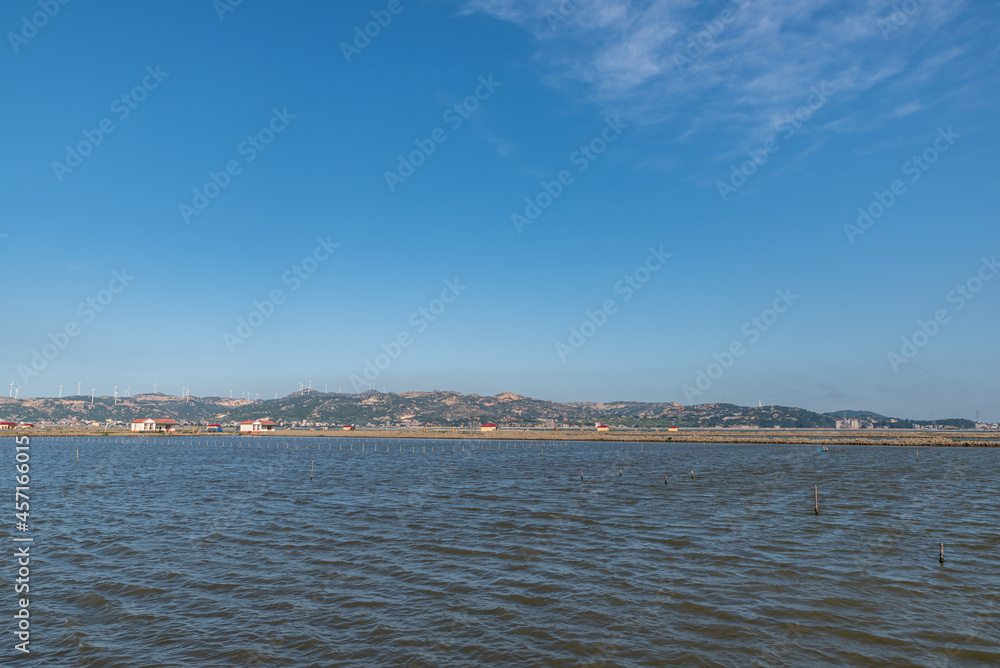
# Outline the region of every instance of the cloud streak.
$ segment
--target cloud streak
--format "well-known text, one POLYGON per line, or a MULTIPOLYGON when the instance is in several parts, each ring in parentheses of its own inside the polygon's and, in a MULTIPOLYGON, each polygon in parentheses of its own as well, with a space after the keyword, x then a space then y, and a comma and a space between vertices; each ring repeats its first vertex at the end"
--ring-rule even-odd
MULTIPOLYGON (((876 0, 723 0, 710 3, 658 0, 575 0, 535 2, 524 0, 467 0, 465 13, 484 13, 526 29, 537 43, 536 57, 545 69, 545 80, 557 86, 574 86, 606 113, 625 113, 641 125, 680 120, 679 134, 687 138, 722 128, 750 141, 799 104, 810 87, 825 81, 845 103, 892 81, 901 74, 924 70, 928 76, 939 75, 942 67, 959 56, 961 50, 952 43, 928 48, 942 27, 960 15, 965 3, 931 3, 925 0, 910 0, 921 5, 888 39, 878 24, 894 13, 893 2, 876 0)), ((916 110, 895 99, 874 113, 886 119, 916 110)), ((921 75, 909 82, 911 89, 921 83, 921 75)), ((920 97, 911 93, 907 102, 920 97)))

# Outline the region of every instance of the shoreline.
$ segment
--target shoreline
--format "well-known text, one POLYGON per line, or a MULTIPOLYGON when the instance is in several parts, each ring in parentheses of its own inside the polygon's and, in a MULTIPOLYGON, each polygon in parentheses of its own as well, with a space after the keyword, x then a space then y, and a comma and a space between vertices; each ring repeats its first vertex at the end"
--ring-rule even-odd
POLYGON ((706 443, 809 445, 915 446, 934 447, 1000 447, 1000 434, 986 436, 981 432, 922 433, 909 431, 904 434, 871 436, 823 431, 809 431, 779 430, 765 432, 737 431, 729 433, 717 430, 678 432, 616 432, 596 433, 592 431, 520 431, 512 430, 492 432, 429 430, 415 429, 338 431, 329 430, 276 430, 268 433, 240 434, 233 432, 205 432, 198 429, 183 429, 171 434, 135 432, 127 430, 107 430, 43 428, 21 430, 13 430, 0 436, 68 438, 79 437, 110 438, 135 437, 139 438, 186 437, 245 437, 402 439, 545 441, 568 441, 618 443, 627 442, 650 443, 706 443))

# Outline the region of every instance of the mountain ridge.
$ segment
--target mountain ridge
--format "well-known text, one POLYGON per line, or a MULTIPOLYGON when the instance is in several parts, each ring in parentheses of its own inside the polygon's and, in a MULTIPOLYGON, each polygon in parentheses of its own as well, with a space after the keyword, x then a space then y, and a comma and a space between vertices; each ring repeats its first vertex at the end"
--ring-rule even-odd
MULTIPOLYGON (((614 426, 651 427, 832 428, 844 412, 818 413, 803 408, 782 406, 751 407, 725 403, 711 403, 686 406, 676 402, 650 402, 628 401, 561 403, 504 392, 491 396, 438 390, 383 393, 371 390, 358 394, 327 393, 305 389, 277 399, 255 401, 217 397, 179 397, 160 393, 135 395, 123 398, 74 396, 63 398, 0 398, 0 421, 65 424, 82 423, 126 423, 135 419, 172 418, 183 424, 223 424, 266 417, 287 425, 432 426, 466 426, 489 421, 504 425, 545 427, 550 419, 555 426, 582 426, 605 422, 614 426)), ((928 425, 932 422, 892 418, 865 411, 845 411, 872 427, 907 428, 928 425)), ((972 429, 976 423, 963 418, 933 421, 938 427, 972 429)))

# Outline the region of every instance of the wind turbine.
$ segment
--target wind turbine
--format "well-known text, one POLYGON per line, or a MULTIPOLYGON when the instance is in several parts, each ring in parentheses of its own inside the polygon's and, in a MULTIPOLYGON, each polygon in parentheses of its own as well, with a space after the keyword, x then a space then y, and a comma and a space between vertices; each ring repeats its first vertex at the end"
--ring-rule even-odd
POLYGON ((81 393, 81 390, 82 382, 78 382, 78 388, 77 395, 78 397, 81 393))
POLYGON ((64 385, 60 384, 59 389, 59 397, 61 400, 62 396, 62 392, 63 386, 64 385))
POLYGON ((19 386, 16 386, 14 392, 14 398, 17 399, 19 398, 19 386))
POLYGON ((127 391, 127 397, 130 397, 130 386, 128 386, 127 391))
POLYGON ((154 394, 156 394, 157 383, 155 381, 154 384, 154 394))
POLYGON ((117 406, 117 385, 115 385, 114 388, 114 405, 117 406))
POLYGON ((94 394, 96 390, 96 387, 94 387, 93 389, 92 387, 91 402, 93 406, 94 400, 94 394))
POLYGON ((10 385, 9 398, 13 398, 14 381, 12 380, 10 385))

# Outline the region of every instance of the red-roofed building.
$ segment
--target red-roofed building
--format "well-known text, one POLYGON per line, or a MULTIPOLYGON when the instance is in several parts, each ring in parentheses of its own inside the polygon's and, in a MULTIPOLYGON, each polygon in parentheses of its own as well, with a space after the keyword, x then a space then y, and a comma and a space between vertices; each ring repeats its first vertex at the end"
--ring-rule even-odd
POLYGON ((13 430, 17 428, 17 424, 13 422, 0 422, 0 430, 13 430))
POLYGON ((344 431, 353 431, 355 430, 355 426, 353 425, 344 425, 342 429, 344 431))
POLYGON ((240 423, 240 432, 243 433, 253 433, 251 434, 266 432, 270 432, 275 430, 276 425, 273 421, 267 420, 256 420, 254 421, 245 421, 240 423))
POLYGON ((131 422, 131 432, 158 432, 173 431, 178 423, 171 419, 138 419, 131 422))
POLYGON ((498 425, 491 423, 481 424, 481 432, 492 432, 498 430, 498 425))
POLYGON ((600 432, 608 432, 610 431, 610 427, 606 425, 598 425, 597 427, 597 431, 600 432))

